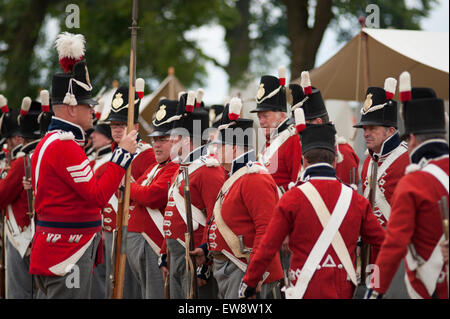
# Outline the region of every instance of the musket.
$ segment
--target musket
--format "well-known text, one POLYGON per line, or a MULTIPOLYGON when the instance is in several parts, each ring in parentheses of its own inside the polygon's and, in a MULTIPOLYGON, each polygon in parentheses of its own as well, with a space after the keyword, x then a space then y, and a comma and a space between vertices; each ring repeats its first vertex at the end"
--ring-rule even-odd
MULTIPOLYGON (((122 299, 123 295, 124 276, 125 272, 126 254, 126 238, 128 225, 128 221, 130 197, 131 164, 126 171, 125 180, 125 186, 123 202, 123 209, 118 212, 117 219, 121 223, 121 227, 118 227, 117 248, 115 252, 116 256, 115 257, 116 261, 115 265, 116 269, 115 281, 113 293, 113 299, 122 299)), ((136 47, 138 8, 138 0, 133 0, 132 16, 131 37, 130 63, 129 70, 129 90, 127 128, 127 134, 133 130, 134 126, 134 108, 135 96, 136 66, 136 47)))
MULTIPOLYGON (((164 293, 165 299, 170 299, 170 251, 168 247, 167 248, 167 268, 169 272, 165 278, 164 283, 164 293)), ((168 190, 170 190, 170 185, 171 185, 170 181, 168 181, 168 190)))
MULTIPOLYGON (((366 268, 370 262, 370 253, 371 249, 370 245, 362 241, 361 252, 361 282, 364 284, 367 276, 366 268)), ((369 201, 371 205, 372 212, 375 206, 375 195, 376 191, 377 177, 378 164, 375 160, 372 163, 372 169, 370 178, 369 183, 370 190, 369 195, 369 201)))
MULTIPOLYGON (((438 201, 442 223, 444 236, 447 241, 449 240, 449 208, 448 201, 446 196, 443 196, 439 202, 438 201)), ((449 265, 447 262, 446 266, 447 284, 448 286, 449 276, 449 265)))
POLYGON ((182 170, 184 182, 184 194, 186 213, 186 217, 187 231, 185 235, 186 243, 185 249, 186 251, 186 257, 187 289, 187 299, 198 299, 198 290, 196 274, 196 264, 195 257, 190 255, 188 251, 192 251, 195 249, 194 242, 194 235, 192 217, 192 211, 190 194, 189 181, 189 177, 188 166, 180 166, 182 170))
MULTIPOLYGON (((34 211, 34 207, 33 200, 34 202, 33 194, 33 190, 31 189, 27 189, 26 192, 27 196, 28 212, 26 213, 29 217, 30 218, 30 222, 33 223, 34 211)), ((31 177, 31 160, 29 155, 27 153, 24 160, 24 165, 25 177, 28 181, 31 177)))
POLYGON ((170 299, 170 251, 167 247, 167 267, 169 271, 169 274, 167 274, 165 279, 164 282, 164 293, 165 299, 170 299))

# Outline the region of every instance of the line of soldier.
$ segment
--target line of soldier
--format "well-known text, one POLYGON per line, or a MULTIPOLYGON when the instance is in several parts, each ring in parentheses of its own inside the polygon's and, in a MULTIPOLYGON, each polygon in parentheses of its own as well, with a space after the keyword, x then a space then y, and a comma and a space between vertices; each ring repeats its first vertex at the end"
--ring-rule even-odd
POLYGON ((131 165, 129 221, 126 236, 126 262, 123 298, 190 298, 197 282, 197 298, 354 298, 358 286, 366 288, 361 280, 367 264, 356 266, 362 251, 361 242, 369 245, 368 263, 378 267, 367 286, 366 298, 448 298, 448 243, 445 239, 438 201, 448 199, 448 152, 443 101, 429 88, 411 88, 408 73, 402 74, 399 85, 402 104, 399 108, 394 98, 397 81, 392 78, 387 79, 384 87, 368 87, 360 121, 354 127, 363 129, 369 154, 361 170, 362 195, 357 193, 359 159, 352 148, 335 130, 319 90, 311 85, 308 72, 303 72, 301 84, 286 85, 285 70, 280 68, 279 76, 262 75, 256 97, 256 112, 267 141, 259 155, 254 151, 253 120, 242 118, 242 100, 234 98, 224 106, 204 107, 202 91, 181 93, 177 100, 161 99, 155 112, 149 145, 137 135, 142 89, 135 93, 134 130, 127 134, 128 87, 119 87, 113 95, 109 116, 94 125, 96 99, 92 98, 92 90, 85 58, 82 35, 63 33, 58 36, 56 45, 63 72, 52 76, 51 109, 44 91, 41 105, 26 98, 19 117, 1 97, 1 134, 8 142, 0 183, 0 208, 5 215, 7 298, 110 298, 116 221, 122 195, 125 170, 131 165), (187 216, 192 216, 194 249, 190 250, 186 234, 187 216), (184 170, 189 176, 190 209, 186 204, 184 170), (34 207, 28 207, 27 193, 34 191, 34 207), (32 158, 29 166, 31 180, 27 174, 27 156, 32 158), (93 144, 87 144, 87 131, 93 144))

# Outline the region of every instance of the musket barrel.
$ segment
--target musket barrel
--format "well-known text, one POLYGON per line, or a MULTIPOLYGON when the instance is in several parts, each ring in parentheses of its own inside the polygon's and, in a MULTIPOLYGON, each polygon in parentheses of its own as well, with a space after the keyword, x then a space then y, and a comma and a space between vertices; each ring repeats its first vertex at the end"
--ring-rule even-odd
MULTIPOLYGON (((118 230, 118 233, 116 245, 116 272, 113 297, 120 300, 123 296, 123 291, 126 257, 125 251, 126 243, 126 238, 128 223, 129 206, 130 200, 130 192, 131 170, 132 164, 131 164, 127 169, 125 177, 125 186, 123 200, 123 209, 118 214, 117 219, 121 221, 121 226, 118 230)), ((134 128, 134 112, 135 90, 136 68, 136 43, 137 29, 138 7, 138 0, 133 0, 132 16, 131 37, 130 62, 129 69, 129 93, 128 106, 127 129, 127 133, 130 133, 134 128)))
MULTIPOLYGON (((189 235, 189 242, 186 242, 186 246, 187 254, 195 248, 194 243, 194 235, 192 219, 192 213, 190 193, 189 184, 189 172, 187 166, 182 166, 183 177, 184 181, 184 196, 185 200, 186 216, 187 232, 189 235)), ((191 293, 193 299, 198 299, 198 290, 196 276, 196 264, 194 256, 190 256, 190 258, 194 268, 193 271, 194 273, 192 277, 192 286, 193 290, 191 293)), ((188 298, 191 296, 187 296, 188 298)), ((185 261, 188 262, 188 260, 185 261)))

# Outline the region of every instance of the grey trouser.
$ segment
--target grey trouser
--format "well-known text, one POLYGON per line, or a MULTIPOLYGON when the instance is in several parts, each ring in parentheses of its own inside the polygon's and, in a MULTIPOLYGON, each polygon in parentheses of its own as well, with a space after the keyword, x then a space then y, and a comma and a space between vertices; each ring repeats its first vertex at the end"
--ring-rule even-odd
MULTIPOLYGON (((239 291, 239 286, 244 274, 234 263, 229 260, 220 260, 215 257, 213 272, 217 282, 218 286, 218 299, 237 299, 239 291)), ((273 282, 264 284, 263 284, 261 288, 261 292, 259 295, 260 299, 280 299, 280 293, 277 280, 273 282)))
POLYGON ((37 275, 35 276, 37 284, 39 288, 38 299, 89 299, 91 296, 91 289, 93 273, 93 269, 96 257, 98 244, 101 238, 101 233, 97 233, 91 244, 69 273, 64 276, 47 276, 37 275))
MULTIPOLYGON (((170 299, 186 299, 186 287, 187 283, 186 276, 186 268, 185 249, 176 239, 166 239, 167 246, 170 252, 170 299)), ((217 299, 217 284, 213 276, 208 279, 207 284, 198 288, 198 299, 217 299)))
POLYGON ((127 243, 126 254, 132 272, 139 282, 141 289, 143 299, 164 299, 164 283, 162 273, 158 266, 158 255, 153 250, 140 233, 128 232, 127 235, 127 243))
MULTIPOLYGON (((91 299, 105 299, 105 280, 106 272, 105 261, 104 259, 102 264, 99 264, 94 268, 93 275, 91 293, 91 299)), ((103 246, 103 255, 104 257, 105 250, 105 246, 103 246)), ((103 245, 105 244, 103 241, 103 245)))
MULTIPOLYGON (((139 283, 135 277, 132 273, 129 263, 127 258, 125 265, 124 283, 123 290, 123 299, 141 299, 142 295, 139 283)), ((110 280, 112 260, 111 262, 113 239, 113 234, 110 232, 105 232, 105 246, 104 263, 106 272, 105 277, 105 298, 108 299, 111 297, 111 282, 110 280)))
POLYGON ((411 299, 407 291, 406 285, 404 281, 405 273, 405 266, 403 258, 402 260, 397 271, 392 280, 389 288, 386 292, 384 296, 385 299, 411 299))
POLYGON ((19 253, 6 236, 6 244, 6 260, 6 279, 7 283, 6 296, 7 299, 29 299, 36 298, 36 289, 32 294, 33 287, 32 276, 29 272, 29 264, 30 266, 29 256, 22 258, 19 253))

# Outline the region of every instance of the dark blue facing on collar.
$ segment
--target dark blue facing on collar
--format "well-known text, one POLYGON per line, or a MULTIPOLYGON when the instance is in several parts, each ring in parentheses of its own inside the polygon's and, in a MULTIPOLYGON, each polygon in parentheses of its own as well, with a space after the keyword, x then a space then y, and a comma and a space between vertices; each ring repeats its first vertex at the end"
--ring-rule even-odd
POLYGON ((431 140, 425 142, 417 147, 412 153, 410 157, 411 157, 411 163, 415 164, 419 164, 422 159, 430 160, 436 158, 449 154, 449 147, 445 140, 431 140))
POLYGON ((382 145, 380 154, 374 153, 375 152, 369 150, 370 155, 373 157, 374 155, 382 157, 387 154, 391 152, 400 145, 402 141, 397 131, 396 133, 384 141, 382 145))
POLYGON ((334 168, 328 164, 322 163, 318 163, 308 167, 303 174, 303 180, 310 178, 319 177, 337 178, 336 177, 336 172, 334 168))
POLYGON ((245 153, 238 157, 233 160, 231 168, 231 175, 238 171, 238 170, 246 165, 251 161, 254 162, 256 162, 256 155, 254 150, 250 150, 249 152, 245 153))
POLYGON ((53 117, 48 128, 48 131, 59 130, 61 130, 67 132, 72 132, 74 135, 76 140, 79 141, 85 141, 85 134, 83 130, 80 126, 61 119, 53 117))
POLYGON ((183 161, 183 164, 186 164, 194 162, 196 160, 202 156, 208 155, 207 154, 207 145, 203 145, 195 149, 190 153, 189 153, 183 161))

